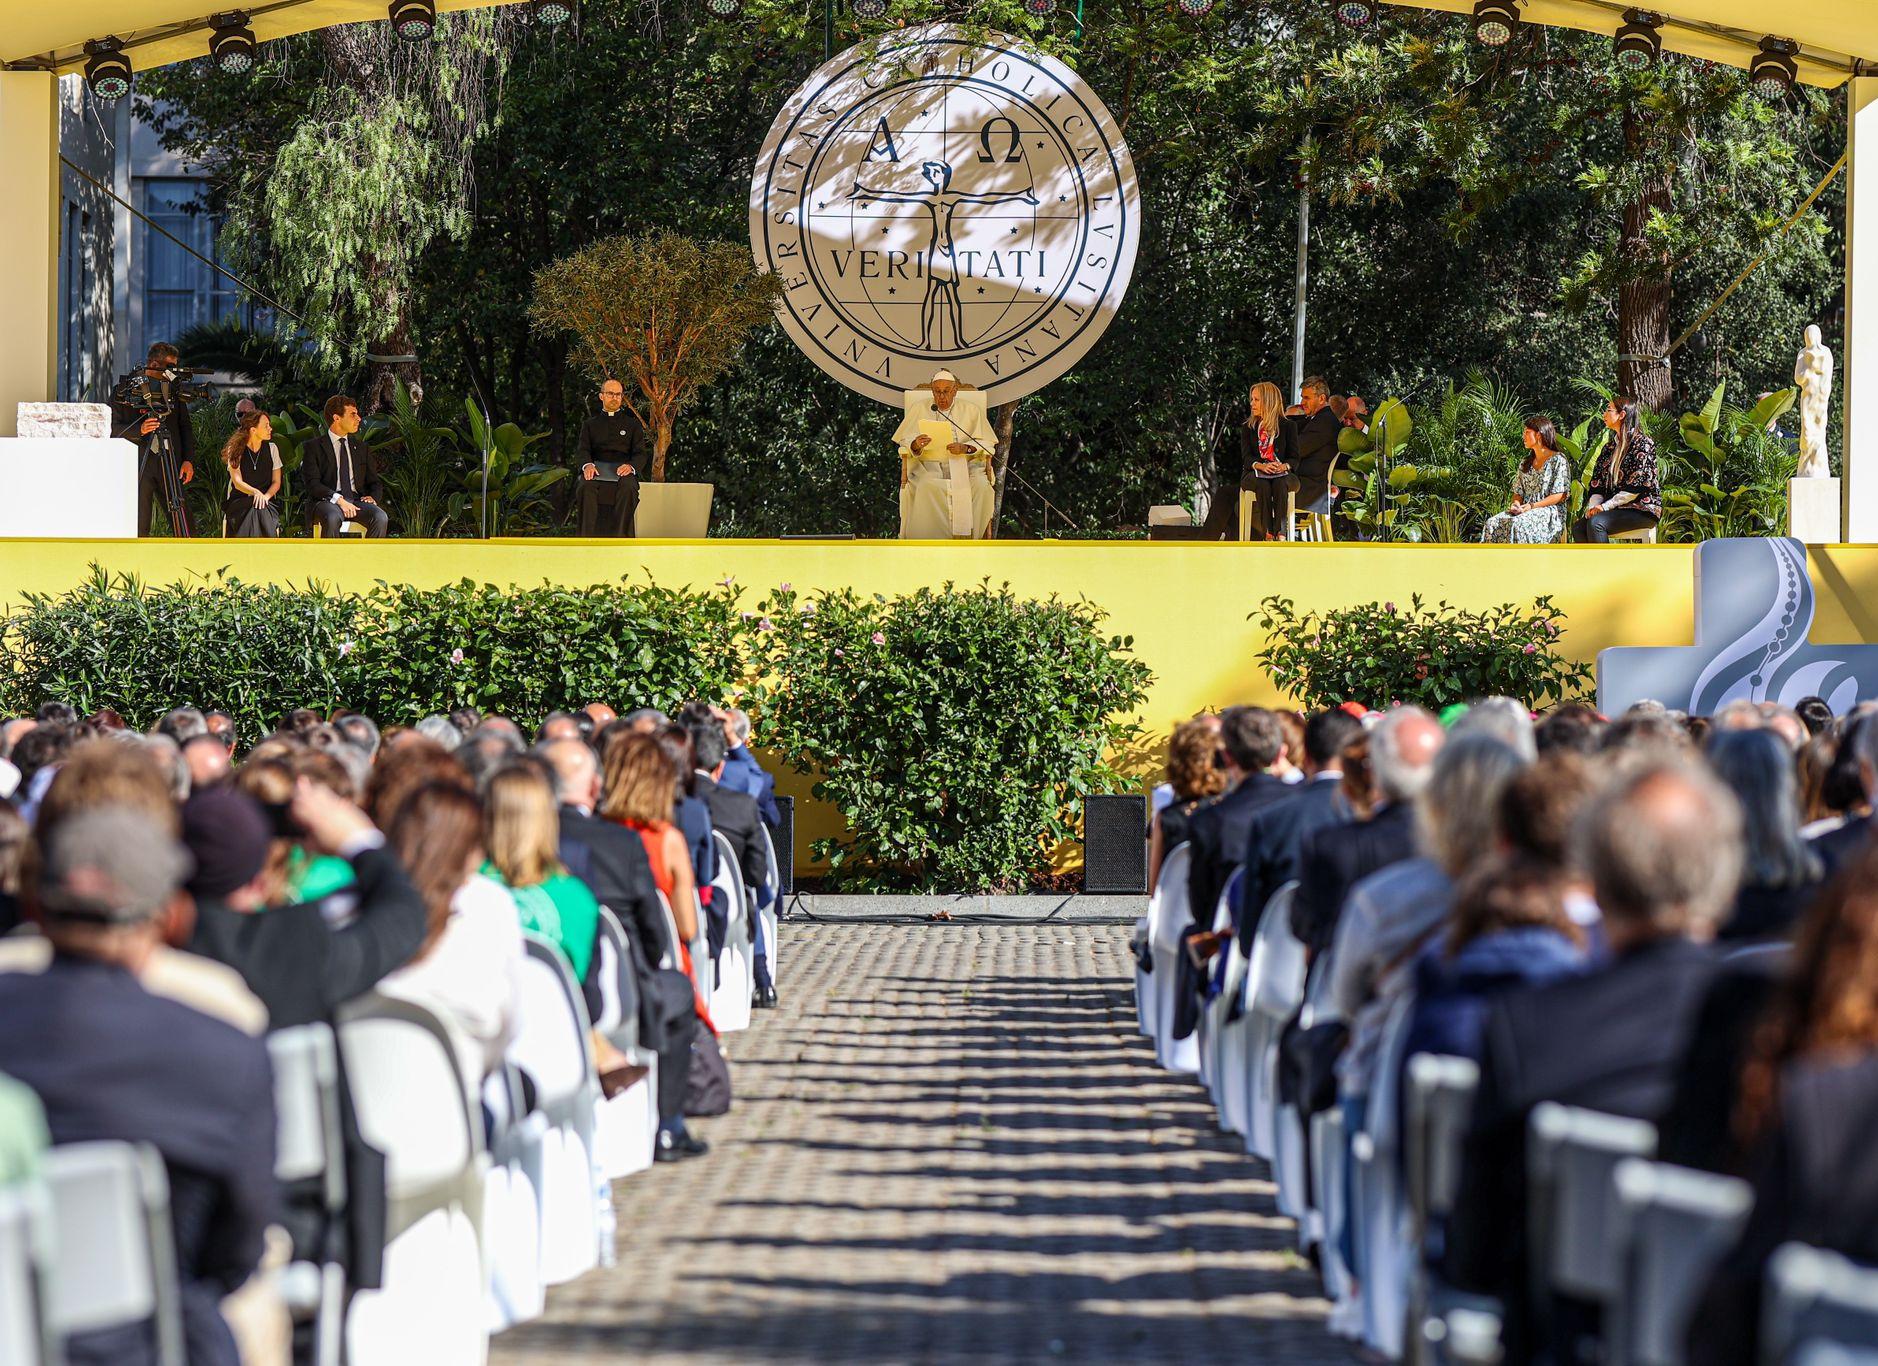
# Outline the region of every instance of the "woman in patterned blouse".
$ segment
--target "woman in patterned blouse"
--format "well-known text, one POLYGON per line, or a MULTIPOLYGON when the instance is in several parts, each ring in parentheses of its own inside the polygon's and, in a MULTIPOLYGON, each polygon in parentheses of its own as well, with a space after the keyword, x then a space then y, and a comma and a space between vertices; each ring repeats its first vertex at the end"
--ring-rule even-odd
POLYGON ((1488 519, 1481 539, 1489 543, 1546 544, 1562 540, 1565 521, 1565 502, 1569 494, 1571 476, 1568 459, 1561 453, 1555 424, 1544 417, 1531 417, 1526 421, 1523 438, 1527 453, 1519 466, 1509 509, 1488 519))
POLYGON ((1612 398, 1603 416, 1604 423, 1615 435, 1595 468, 1587 494, 1584 517, 1574 527, 1575 541, 1606 544, 1613 534, 1655 526, 1662 512, 1661 495, 1654 442, 1641 428, 1639 402, 1629 395, 1612 398))

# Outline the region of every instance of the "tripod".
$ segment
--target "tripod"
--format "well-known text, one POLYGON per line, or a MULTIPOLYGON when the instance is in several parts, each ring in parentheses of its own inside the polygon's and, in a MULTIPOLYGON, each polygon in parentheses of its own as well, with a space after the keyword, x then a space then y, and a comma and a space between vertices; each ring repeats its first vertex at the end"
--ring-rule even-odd
POLYGON ((180 476, 180 463, 176 455, 169 423, 171 409, 160 414, 154 413, 159 425, 148 439, 144 458, 156 460, 159 485, 174 536, 189 538, 192 534, 184 502, 183 487, 180 476))

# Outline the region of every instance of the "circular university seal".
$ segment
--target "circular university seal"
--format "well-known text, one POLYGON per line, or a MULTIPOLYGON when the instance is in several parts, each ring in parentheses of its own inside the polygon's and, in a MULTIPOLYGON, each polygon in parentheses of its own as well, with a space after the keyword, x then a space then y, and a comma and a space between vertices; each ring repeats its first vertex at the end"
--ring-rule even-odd
POLYGON ((822 369, 856 391, 898 408, 905 392, 945 365, 997 404, 1030 394, 1069 370, 1102 334, 1122 302, 1141 235, 1138 190, 1130 154, 1108 110, 1074 71, 1016 38, 933 23, 858 43, 821 66, 790 98, 770 129, 753 172, 749 217, 754 259, 786 282, 779 318, 792 338, 822 369))

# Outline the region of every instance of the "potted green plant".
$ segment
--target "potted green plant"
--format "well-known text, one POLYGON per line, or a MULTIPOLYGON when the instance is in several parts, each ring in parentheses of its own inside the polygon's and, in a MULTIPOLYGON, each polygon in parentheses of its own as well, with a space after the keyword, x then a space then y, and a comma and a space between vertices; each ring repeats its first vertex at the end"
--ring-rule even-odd
POLYGON ((1398 462, 1396 457, 1407 444, 1414 428, 1408 409, 1399 399, 1384 400, 1374 411, 1368 430, 1347 427, 1339 434, 1339 450, 1343 458, 1343 468, 1336 473, 1336 486, 1355 496, 1342 499, 1339 510, 1371 540, 1420 540, 1420 529, 1406 520, 1402 509, 1390 505, 1391 496, 1414 486, 1421 474, 1412 463, 1398 462))

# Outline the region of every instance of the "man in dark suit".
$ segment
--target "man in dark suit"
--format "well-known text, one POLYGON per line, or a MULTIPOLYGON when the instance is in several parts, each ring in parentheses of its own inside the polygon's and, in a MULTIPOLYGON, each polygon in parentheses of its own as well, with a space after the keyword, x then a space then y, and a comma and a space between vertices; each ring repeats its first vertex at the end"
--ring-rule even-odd
POLYGON ((1330 388, 1323 378, 1314 376, 1305 380, 1301 386, 1299 402, 1302 412, 1294 421, 1296 453, 1292 471, 1299 481, 1295 504, 1299 511, 1330 512, 1329 484, 1330 470, 1338 455, 1338 439, 1343 426, 1329 406, 1330 388))
POLYGON ((1234 871, 1243 864, 1254 823, 1268 810, 1291 795, 1291 788, 1268 771, 1284 751, 1283 733, 1272 713, 1262 707, 1231 707, 1221 714, 1221 741, 1228 786, 1224 794, 1194 812, 1189 822, 1189 952, 1180 955, 1173 1037, 1186 1037, 1197 1024, 1204 973, 1201 961, 1218 948, 1210 940, 1219 898, 1234 871))
POLYGON ((639 988, 641 1045, 659 1054, 657 1100, 662 1134, 673 1134, 672 1140, 661 1139, 660 1152, 694 1156, 708 1150, 703 1141, 683 1133, 683 1108, 691 1045, 697 1026, 692 986, 683 972, 657 966, 663 961, 677 961, 677 946, 670 944, 653 874, 639 834, 594 814, 601 787, 601 774, 592 749, 581 740, 566 739, 549 742, 537 751, 553 771, 559 814, 562 860, 587 883, 598 901, 618 916, 630 942, 635 978, 639 988))
POLYGON ((150 534, 153 509, 161 504, 172 521, 171 535, 189 536, 186 510, 169 502, 172 492, 180 497, 181 488, 193 482, 195 451, 193 428, 186 406, 175 401, 170 372, 180 363, 179 351, 169 343, 159 342, 150 347, 143 373, 145 378, 170 405, 168 417, 156 418, 140 403, 118 391, 125 400, 113 404, 113 435, 134 441, 139 451, 137 495, 137 535, 141 538, 150 534), (179 515, 185 525, 173 525, 179 515))
MULTIPOLYGON (((1742 865, 1742 817, 1735 799, 1705 770, 1676 757, 1644 764, 1592 800, 1575 834, 1574 860, 1589 874, 1611 956, 1601 970, 1527 989, 1508 990, 1490 1000, 1484 1027, 1480 1080, 1464 1148, 1459 1193, 1447 1230, 1448 1272, 1458 1286, 1498 1295, 1507 1306, 1507 1360, 1527 1360, 1535 1347, 1527 1267, 1527 1136, 1531 1111, 1545 1100, 1655 1122, 1666 1112, 1699 1009, 1719 961, 1707 944, 1737 889, 1742 865)), ((1558 1360, 1576 1360, 1576 1337, 1597 1327, 1595 1313, 1575 1305, 1559 1305, 1553 1318, 1565 1340, 1553 1342, 1558 1360)))
POLYGON ((1242 947, 1249 952, 1265 904, 1280 886, 1296 877, 1302 838, 1313 830, 1348 820, 1350 811, 1340 797, 1343 749, 1362 734, 1361 722, 1344 710, 1334 709, 1314 715, 1306 724, 1302 767, 1305 777, 1288 798, 1276 804, 1252 826, 1245 861, 1245 871, 1233 909, 1235 928, 1242 947))
POLYGON ((601 413, 586 417, 577 436, 575 460, 579 482, 578 533, 583 539, 598 536, 625 537, 633 534, 632 524, 639 497, 638 466, 646 449, 646 432, 638 417, 624 405, 624 391, 620 381, 609 377, 600 388, 601 413))
MULTIPOLYGON (((728 747, 724 727, 713 718, 691 720, 685 725, 692 742, 696 767, 694 794, 707 803, 714 829, 725 837, 735 855, 741 880, 749 895, 752 914, 766 906, 770 898, 770 868, 768 847, 761 828, 761 818, 756 798, 724 785, 728 747)), ((766 1008, 775 1006, 779 999, 769 974, 766 955, 758 953, 754 955, 764 969, 754 982, 754 1004, 766 1008)), ((755 924, 751 925, 753 951, 761 948, 761 935, 755 924)))
POLYGON ((356 402, 341 394, 328 399, 322 412, 327 429, 304 444, 301 474, 310 525, 317 525, 325 537, 338 537, 345 522, 355 522, 364 527, 367 537, 385 537, 389 519, 382 505, 384 490, 369 448, 355 439, 362 422, 356 402))
MULTIPOLYGON (((137 977, 161 945, 160 924, 189 863, 168 833, 148 814, 119 806, 82 811, 60 822, 48 839, 41 885, 44 929, 54 954, 44 972, 8 974, 0 988, 0 1069, 38 1094, 55 1144, 111 1140, 151 1144, 166 1164, 187 1359, 194 1366, 238 1366, 237 1346, 218 1309, 221 1298, 244 1283, 260 1261, 265 1230, 276 1217, 272 1080, 265 1044, 230 1025, 143 989, 137 977)), ((142 1325, 81 1334, 66 1343, 72 1366, 139 1366, 157 1359, 142 1325)))
POLYGON ((1291 927, 1313 957, 1330 947, 1348 890, 1368 875, 1415 855, 1413 800, 1426 785, 1446 735, 1436 720, 1420 707, 1400 707, 1387 714, 1370 733, 1370 763, 1379 800, 1369 819, 1323 826, 1302 836, 1297 863, 1300 886, 1291 908, 1291 927))

